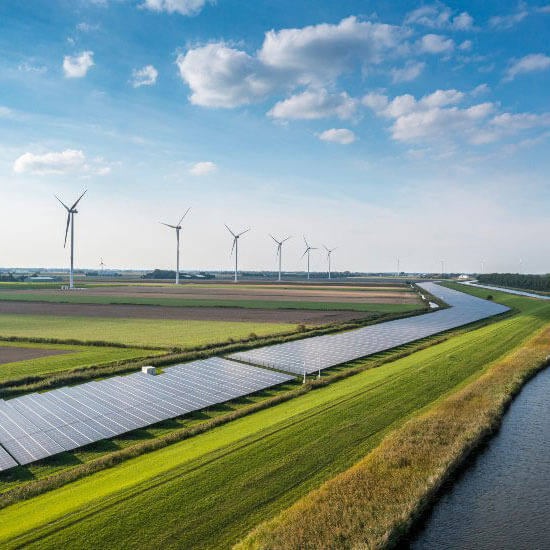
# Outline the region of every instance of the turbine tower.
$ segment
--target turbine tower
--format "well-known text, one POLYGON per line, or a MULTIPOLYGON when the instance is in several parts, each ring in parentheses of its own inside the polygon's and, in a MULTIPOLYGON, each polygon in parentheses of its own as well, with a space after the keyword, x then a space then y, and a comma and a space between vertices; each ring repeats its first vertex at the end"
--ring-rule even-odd
POLYGON ((324 245, 323 246, 327 252, 328 270, 328 279, 331 279, 331 253, 339 247, 336 247, 332 249, 330 249, 324 245))
POLYGON ((278 259, 278 279, 279 283, 281 280, 281 267, 282 247, 283 243, 290 239, 292 237, 290 236, 280 241, 276 240, 270 233, 269 235, 277 245, 277 251, 276 256, 278 259))
POLYGON ((317 250, 317 248, 315 247, 311 247, 308 243, 305 237, 306 236, 303 236, 306 247, 306 248, 301 258, 302 259, 307 253, 307 278, 309 281, 310 277, 310 251, 313 250, 317 250))
POLYGON ((233 237, 233 242, 231 252, 232 255, 235 250, 235 265, 234 278, 234 282, 237 283, 238 279, 238 241, 241 236, 250 230, 250 228, 245 230, 240 233, 236 234, 225 224, 224 224, 227 229, 233 237))
POLYGON ((397 257, 397 272, 396 276, 399 277, 400 275, 400 259, 401 258, 397 257))
POLYGON ((101 274, 103 274, 104 268, 106 265, 103 261, 102 257, 100 260, 100 264, 99 264, 100 266, 101 274))
POLYGON ((182 229, 181 224, 183 220, 191 208, 189 207, 184 214, 177 224, 178 225, 171 225, 163 222, 159 222, 168 227, 176 230, 177 251, 176 252, 176 270, 175 285, 179 284, 179 280, 180 250, 180 230, 182 229))
POLYGON ((79 202, 86 193, 87 191, 86 189, 82 194, 70 208, 64 203, 56 196, 55 197, 63 206, 67 212, 67 220, 65 237, 64 244, 64 249, 66 245, 69 228, 70 225, 71 229, 71 244, 70 263, 69 286, 70 290, 74 288, 74 215, 78 213, 76 207, 79 202))
POLYGON ((443 277, 444 271, 444 260, 440 260, 441 262, 441 277, 443 277))

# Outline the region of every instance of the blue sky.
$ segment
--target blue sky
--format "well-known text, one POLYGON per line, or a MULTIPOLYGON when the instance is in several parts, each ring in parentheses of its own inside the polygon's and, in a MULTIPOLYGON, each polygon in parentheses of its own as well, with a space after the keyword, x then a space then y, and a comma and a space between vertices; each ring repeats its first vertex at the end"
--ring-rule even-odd
MULTIPOLYGON (((183 268, 230 269, 230 237, 223 225, 253 228, 240 245, 242 269, 273 268, 276 250, 266 233, 295 236, 286 245, 284 263, 287 270, 301 269, 302 233, 315 245, 340 246, 333 256, 334 269, 393 270, 398 255, 405 270, 436 271, 442 258, 450 271, 477 271, 484 260, 486 271, 518 271, 520 258, 527 272, 548 272, 548 146, 550 134, 550 4, 546 2, 329 2, 205 0, 11 0, 0 4, 0 230, 5 237, 0 246, 0 266, 62 266, 68 261, 63 247, 64 215, 53 194, 70 201, 87 188, 77 220, 77 265, 96 266, 101 258, 112 267, 172 267, 174 238, 158 221, 175 222, 190 205, 183 236, 183 268)), ((326 260, 321 252, 311 257, 314 270, 323 270, 326 260)))

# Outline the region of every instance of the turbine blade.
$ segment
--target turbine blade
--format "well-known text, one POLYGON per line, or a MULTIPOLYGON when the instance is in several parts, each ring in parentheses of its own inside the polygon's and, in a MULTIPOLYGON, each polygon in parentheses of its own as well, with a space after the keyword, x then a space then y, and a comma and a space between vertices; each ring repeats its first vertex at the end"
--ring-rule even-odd
POLYGON ((167 227, 176 229, 177 227, 173 225, 168 224, 163 222, 158 222, 161 223, 163 225, 167 226, 167 227))
POLYGON ((233 232, 227 225, 228 224, 224 224, 227 229, 233 236, 233 237, 237 237, 236 236, 233 232))
POLYGON ((184 219, 191 208, 190 206, 186 211, 182 217, 179 221, 177 225, 179 226, 183 220, 184 219))
POLYGON ((306 254, 308 253, 309 249, 308 247, 302 255, 300 259, 303 259, 306 254))
POLYGON ((66 228, 64 243, 64 247, 65 249, 66 245, 68 233, 69 228, 70 224, 70 216, 71 218, 70 211, 68 214, 66 228))
POLYGON ((331 252, 330 251, 327 246, 323 244, 322 246, 324 247, 327 252, 331 252))
POLYGON ((289 236, 282 241, 281 240, 281 244, 292 238, 292 236, 289 236))
POLYGON ((232 256, 234 249, 236 245, 237 239, 237 237, 234 237, 232 246, 231 253, 230 255, 232 256))
POLYGON ((64 203, 55 195, 54 196, 64 207, 68 212, 70 210, 68 206, 64 203))
POLYGON ((305 236, 304 234, 303 238, 307 248, 308 246, 309 248, 309 245, 305 237, 305 236))
POLYGON ((251 228, 249 228, 236 235, 239 237, 244 234, 251 230, 251 228))
POLYGON ((85 190, 82 194, 72 206, 71 209, 72 211, 75 208, 84 195, 86 194, 87 190, 85 190))
POLYGON ((272 240, 278 244, 280 244, 278 240, 277 242, 277 239, 274 238, 273 235, 269 234, 268 234, 272 239, 272 240))

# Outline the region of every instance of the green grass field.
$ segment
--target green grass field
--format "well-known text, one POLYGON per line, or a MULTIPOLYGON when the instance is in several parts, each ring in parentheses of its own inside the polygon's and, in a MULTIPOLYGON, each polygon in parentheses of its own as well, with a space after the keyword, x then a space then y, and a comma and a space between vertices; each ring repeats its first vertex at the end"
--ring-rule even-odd
POLYGON ((405 358, 362 373, 158 451, 124 462, 118 466, 2 510, 0 514, 0 543, 3 547, 72 548, 123 547, 142 548, 227 548, 260 522, 272 516, 324 481, 352 465, 377 445, 383 436, 413 414, 477 376, 491 363, 512 350, 550 319, 550 304, 504 295, 501 301, 520 310, 520 314, 476 330, 462 334, 405 358))
POLYGON ((189 307, 225 307, 263 309, 294 309, 332 311, 358 311, 387 313, 404 312, 424 308, 423 304, 419 303, 413 304, 396 304, 325 302, 258 300, 231 300, 180 298, 105 296, 68 295, 22 294, 12 294, 1 291, 0 300, 21 301, 93 304, 120 304, 189 307))
POLYGON ((76 339, 84 342, 101 341, 134 345, 193 347, 213 343, 220 343, 232 338, 236 340, 246 338, 253 332, 259 336, 284 333, 294 330, 297 326, 289 324, 209 321, 160 320, 64 316, 0 314, 0 336, 5 337, 9 336, 66 339, 76 339))
POLYGON ((59 372, 76 368, 82 368, 109 363, 115 361, 121 361, 162 354, 162 351, 139 349, 90 346, 81 346, 58 344, 42 344, 22 342, 0 342, 0 347, 18 347, 63 350, 69 350, 73 352, 58 355, 14 362, 0 365, 0 381, 4 381, 34 375, 59 372))

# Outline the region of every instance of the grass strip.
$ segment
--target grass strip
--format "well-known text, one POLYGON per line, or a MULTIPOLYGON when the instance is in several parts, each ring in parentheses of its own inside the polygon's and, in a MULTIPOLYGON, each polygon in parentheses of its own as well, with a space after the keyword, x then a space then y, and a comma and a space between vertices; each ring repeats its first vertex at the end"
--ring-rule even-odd
POLYGON ((282 309, 297 310, 380 312, 385 313, 409 311, 421 309, 425 306, 421 303, 379 303, 303 301, 240 299, 210 299, 145 297, 103 296, 35 294, 12 294, 5 292, 0 292, 0 300, 63 303, 92 304, 133 305, 167 306, 182 307, 214 307, 259 309, 278 310, 282 309))
POLYGON ((470 384, 433 406, 424 414, 414 417, 384 439, 380 446, 349 470, 345 471, 304 497, 276 518, 257 527, 240 543, 235 546, 235 550, 266 550, 286 548, 364 548, 373 549, 393 547, 431 503, 442 486, 473 451, 496 429, 507 406, 526 381, 547 365, 550 351, 550 327, 545 327, 516 351, 493 364, 486 373, 470 384))

